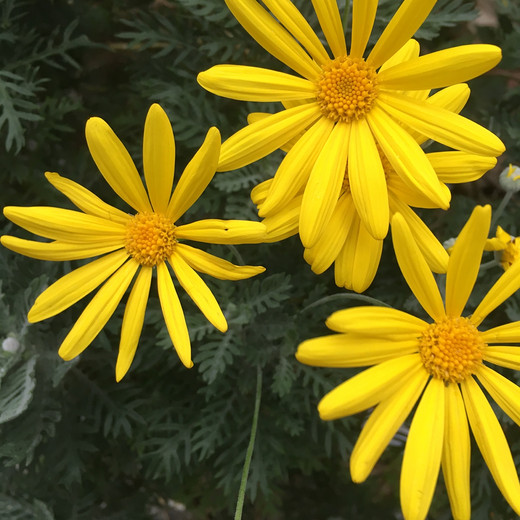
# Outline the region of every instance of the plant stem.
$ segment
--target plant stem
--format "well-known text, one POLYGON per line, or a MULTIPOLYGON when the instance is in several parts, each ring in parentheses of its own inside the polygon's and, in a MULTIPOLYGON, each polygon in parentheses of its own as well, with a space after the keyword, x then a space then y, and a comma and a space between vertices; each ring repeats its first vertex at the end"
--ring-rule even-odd
POLYGON ((255 405, 252 423, 249 444, 246 453, 238 496, 234 520, 241 520, 249 471, 251 461, 253 453, 257 429, 262 387, 262 371, 259 365, 257 368, 257 380, 255 401, 255 405))
POLYGON ((494 229, 496 223, 501 216, 506 207, 511 199, 514 192, 508 191, 505 194, 496 211, 494 212, 490 227, 490 231, 494 229))

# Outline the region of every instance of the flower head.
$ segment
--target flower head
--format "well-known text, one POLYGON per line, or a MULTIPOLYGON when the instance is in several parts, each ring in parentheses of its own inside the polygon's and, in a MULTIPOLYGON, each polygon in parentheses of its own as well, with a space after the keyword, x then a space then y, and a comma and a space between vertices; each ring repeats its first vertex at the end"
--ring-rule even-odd
POLYGON ((215 127, 209 129, 204 143, 186 167, 173 191, 175 152, 174 136, 167 115, 158 104, 150 106, 145 125, 143 145, 143 164, 147 191, 128 152, 106 122, 96 117, 89 119, 86 125, 86 138, 91 154, 101 173, 113 190, 137 212, 132 216, 104 202, 84 187, 55 173, 46 172, 47 180, 73 202, 81 211, 49 207, 4 207, 4 216, 29 231, 53 241, 49 242, 32 241, 3 235, 0 242, 9 249, 34 258, 57 261, 100 257, 62 277, 45 290, 36 300, 28 315, 29 322, 34 323, 58 314, 102 285, 80 316, 60 346, 59 355, 66 360, 76 357, 89 345, 105 325, 133 281, 124 313, 115 379, 121 380, 129 368, 134 357, 144 320, 145 310, 154 271, 156 271, 158 292, 163 314, 170 337, 182 363, 188 368, 192 366, 190 339, 183 312, 168 266, 170 265, 179 283, 211 323, 222 332, 227 331, 227 322, 214 296, 197 271, 220 279, 237 280, 248 278, 264 271, 261 266, 238 266, 184 243, 188 240, 218 244, 258 243, 264 240, 265 226, 259 222, 209 219, 183 224, 177 222, 199 197, 213 178, 220 154, 220 133, 215 127))
POLYGON ((497 226, 496 237, 486 240, 485 250, 498 252, 500 264, 504 270, 509 269, 520 257, 520 237, 515 237, 506 232, 499 226, 497 226))
POLYGON ((504 346, 520 343, 520 321, 482 331, 479 326, 489 314, 520 287, 520 263, 516 263, 499 278, 470 316, 462 316, 477 277, 490 223, 491 211, 489 206, 477 206, 462 230, 450 256, 446 278, 445 302, 404 218, 398 213, 392 217, 392 235, 397 259, 405 279, 431 320, 427 321, 395 309, 383 307, 359 307, 338 311, 328 318, 327 326, 338 334, 308 340, 300 344, 296 356, 301 363, 319 366, 348 367, 372 366, 348 380, 325 396, 317 407, 323 420, 332 420, 375 407, 364 426, 351 455, 350 468, 353 480, 360 483, 367 478, 384 449, 416 405, 405 447, 401 473, 401 505, 405 520, 423 520, 427 515, 441 465, 454 519, 470 519, 470 429, 498 487, 516 513, 520 515, 520 483, 506 438, 480 384, 512 420, 520 425, 520 388, 488 365, 520 369, 520 346, 504 346))
MULTIPOLYGON (((376 274, 381 257, 383 240, 374 238, 367 229, 354 201, 349 181, 348 160, 340 194, 329 220, 315 244, 310 248, 305 248, 304 257, 316 274, 320 274, 334 264, 335 280, 337 285, 358 292, 363 292, 370 286, 376 274)), ((404 217, 431 269, 438 273, 446 273, 448 257, 445 249, 411 207, 430 207, 435 206, 420 191, 405 184, 381 148, 377 146, 387 185, 390 216, 398 212, 404 217)), ((497 163, 494 157, 472 154, 461 151, 445 151, 425 154, 427 159, 445 190, 449 191, 447 184, 466 182, 478 179, 497 163)), ((303 185, 296 192, 293 185, 286 188, 286 205, 268 211, 263 221, 266 225, 268 241, 276 241, 298 233, 304 192, 303 185)), ((469 90, 465 84, 447 88, 428 99, 430 104, 456 112, 462 109, 469 96, 469 90)), ((263 214, 270 191, 279 180, 276 176, 255 187, 251 194, 254 203, 258 205, 259 213, 263 214)), ((249 117, 252 121, 267 117, 267 115, 257 113, 249 117)), ((406 51, 393 60, 411 59, 406 51)), ((424 141, 424 136, 414 135, 414 139, 420 144, 424 141)), ((289 153, 294 143, 287 143, 283 149, 289 153)), ((411 39, 404 47, 415 47, 416 43, 411 39)))
POLYGON ((419 144, 412 136, 417 133, 454 149, 477 155, 497 156, 505 150, 502 142, 491 132, 446 108, 435 106, 427 99, 429 89, 446 87, 466 81, 485 72, 497 64, 501 56, 500 48, 489 45, 467 45, 444 50, 420 57, 417 44, 406 45, 434 6, 436 0, 405 0, 389 23, 372 50, 364 57, 378 6, 378 0, 354 0, 352 11, 352 41, 348 52, 338 6, 336 0, 312 0, 314 9, 333 56, 328 52, 303 16, 289 0, 264 0, 271 14, 255 0, 225 0, 228 6, 241 25, 271 54, 295 71, 296 75, 250 66, 218 65, 198 75, 199 84, 213 93, 238 100, 282 102, 286 108, 239 131, 223 143, 218 170, 225 171, 241 167, 263 157, 295 138, 295 143, 278 170, 263 207, 261 216, 287 205, 287 190, 303 188, 299 230, 303 245, 312 249, 330 219, 342 190, 346 167, 353 202, 368 233, 378 241, 387 235, 390 217, 387 184, 378 149, 382 150, 404 184, 419 191, 437 207, 449 207, 450 194, 439 180, 419 144))

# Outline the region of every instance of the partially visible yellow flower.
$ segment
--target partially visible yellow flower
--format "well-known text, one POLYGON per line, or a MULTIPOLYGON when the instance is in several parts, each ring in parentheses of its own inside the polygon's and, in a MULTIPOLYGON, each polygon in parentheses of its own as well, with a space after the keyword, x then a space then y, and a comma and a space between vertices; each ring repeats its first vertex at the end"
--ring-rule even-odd
POLYGON ((143 163, 147 191, 127 150, 105 121, 96 117, 89 119, 86 125, 86 140, 92 156, 102 175, 115 192, 137 212, 132 216, 104 202, 84 187, 55 173, 45 173, 49 182, 72 201, 81 211, 50 207, 4 207, 4 215, 18 225, 33 233, 52 240, 48 242, 31 241, 11 236, 1 236, 1 243, 11 250, 38 259, 60 261, 102 256, 60 278, 37 298, 27 317, 32 324, 60 313, 102 285, 80 316, 60 346, 59 354, 65 361, 76 357, 92 342, 114 312, 130 284, 134 281, 125 309, 116 368, 116 378, 119 382, 128 370, 134 357, 144 320, 145 310, 154 272, 156 272, 158 293, 168 332, 181 361, 188 368, 192 367, 190 339, 182 308, 168 267, 168 262, 180 284, 211 323, 222 332, 227 331, 227 322, 214 296, 197 271, 220 279, 237 280, 248 278, 265 271, 261 266, 238 266, 184 243, 188 240, 218 244, 259 243, 265 238, 265 226, 259 222, 207 219, 180 225, 176 223, 200 196, 214 176, 220 153, 220 132, 214 127, 210 129, 203 144, 186 167, 173 192, 175 145, 172 129, 166 113, 155 103, 149 110, 144 128, 143 163))
POLYGON ((516 263, 499 278, 469 317, 462 316, 477 277, 491 221, 491 207, 477 206, 460 234, 450 256, 446 278, 444 303, 434 278, 404 218, 398 212, 392 218, 392 234, 396 256, 405 279, 431 320, 427 321, 395 309, 383 307, 357 307, 339 311, 331 315, 325 324, 337 334, 307 340, 299 345, 296 358, 304 364, 328 367, 356 367, 371 366, 334 389, 320 401, 318 408, 322 420, 332 420, 373 408, 351 453, 350 468, 352 479, 360 483, 367 478, 386 446, 415 407, 404 452, 400 483, 401 506, 405 520, 423 520, 427 516, 441 466, 454 520, 467 520, 471 517, 470 494, 470 430, 499 489, 516 514, 520 514, 520 483, 507 440, 481 385, 498 405, 516 424, 520 425, 520 388, 488 365, 520 370, 520 346, 509 346, 520 343, 520 321, 481 331, 479 327, 485 318, 520 287, 520 262, 516 263))
POLYGON ((239 22, 262 47, 294 71, 297 75, 257 67, 233 65, 218 65, 199 74, 198 81, 204 88, 218 95, 239 100, 283 103, 284 109, 239 131, 223 143, 218 171, 235 169, 260 159, 299 136, 278 170, 265 202, 262 216, 287 204, 287 193, 303 188, 299 230, 303 246, 313 248, 330 219, 341 191, 348 157, 348 180, 356 209, 368 233, 376 240, 386 237, 390 216, 387 185, 377 146, 381 148, 404 184, 420 192, 437 207, 448 208, 451 194, 439 181, 431 165, 413 135, 418 133, 454 149, 477 155, 497 156, 505 150, 499 138, 479 125, 447 109, 434 106, 423 97, 409 94, 455 85, 480 75, 496 65, 501 57, 500 48, 490 45, 465 45, 419 57, 417 44, 405 46, 433 8, 436 0, 405 0, 401 5, 366 58, 364 56, 376 14, 379 0, 354 0, 352 8, 352 41, 348 52, 337 0, 312 0, 318 20, 332 53, 332 58, 306 20, 290 0, 263 0, 269 12, 255 0, 226 0, 227 5, 239 22), (400 52, 410 52, 411 60, 394 60, 400 52))
POLYGON ((497 226, 496 237, 486 240, 485 250, 490 251, 500 251, 500 264, 504 270, 509 269, 520 257, 520 237, 516 237, 512 236, 501 228, 500 226, 497 226))

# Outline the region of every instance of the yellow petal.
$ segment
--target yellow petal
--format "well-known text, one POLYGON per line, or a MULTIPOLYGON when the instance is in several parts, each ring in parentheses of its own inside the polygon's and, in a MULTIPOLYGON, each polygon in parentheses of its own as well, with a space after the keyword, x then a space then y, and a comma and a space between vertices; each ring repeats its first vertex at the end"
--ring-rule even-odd
POLYGON ((457 114, 465 107, 470 95, 470 90, 467 84, 462 83, 462 84, 451 85, 438 91, 426 99, 425 102, 432 106, 442 108, 454 113, 457 114))
POLYGON ((371 33, 374 22, 378 4, 378 0, 366 0, 362 2, 358 1, 352 3, 352 32, 350 53, 349 55, 354 58, 362 58, 371 33))
POLYGON ((496 164, 497 160, 493 157, 477 155, 459 151, 447 151, 445 152, 435 152, 426 154, 427 158, 437 174, 440 181, 450 184, 453 183, 463 183, 478 180, 486 172, 493 168, 496 164))
POLYGON ((328 223, 339 198, 345 173, 350 129, 350 125, 343 123, 337 123, 334 127, 320 153, 313 167, 303 195, 300 217, 300 236, 304 247, 309 248, 313 246, 318 239, 323 229, 328 223))
POLYGON ((320 274, 330 267, 337 257, 343 246, 354 218, 358 218, 355 214, 355 208, 353 204, 351 195, 346 193, 340 197, 328 224, 325 228, 319 239, 313 247, 305 251, 304 257, 307 262, 311 264, 311 268, 314 273, 320 274))
POLYGON ((512 239, 513 241, 513 237, 502 228, 499 226, 497 226, 496 235, 497 239, 499 239, 502 243, 507 245, 512 239))
POLYGON ((198 75, 197 79, 200 85, 207 90, 222 97, 245 101, 272 102, 286 100, 297 100, 316 97, 316 85, 312 81, 289 74, 259 67, 223 64, 214 66, 198 75))
MULTIPOLYGON (((439 90, 430 96, 421 97, 417 94, 430 91, 394 91, 395 94, 405 95, 408 99, 412 98, 430 105, 442 108, 457 114, 463 109, 469 98, 470 94, 470 90, 467 84, 457 84, 439 90)), ((430 139, 430 136, 421 133, 407 126, 406 129, 417 143, 417 144, 422 145, 430 139)))
POLYGON ((253 203, 258 206, 262 205, 264 203, 271 186, 275 178, 270 178, 252 188, 250 196, 253 203))
POLYGON ((327 118, 322 117, 312 125, 290 150, 282 161, 274 177, 265 201, 259 213, 262 217, 279 210, 304 187, 315 163, 334 127, 334 122, 327 118))
POLYGON ((484 351, 483 359, 489 362, 497 365, 515 370, 520 370, 520 348, 517 346, 488 346, 484 351))
POLYGON ((56 173, 52 172, 46 172, 45 176, 50 183, 58 190, 71 200, 71 202, 85 213, 123 224, 126 224, 130 218, 128 214, 104 202, 90 191, 79 184, 56 173))
POLYGON ((272 13, 301 44, 315 61, 320 65, 329 60, 329 57, 321 42, 307 21, 290 0, 263 0, 263 2, 272 13))
POLYGON ((520 288, 520 262, 515 262, 511 267, 504 272, 491 288, 476 309, 470 319, 473 324, 477 326, 496 308, 520 288))
POLYGON ((105 325, 114 312, 140 265, 134 259, 129 259, 126 263, 115 272, 104 284, 99 290, 86 307, 72 328, 63 341, 59 349, 58 354, 65 360, 70 360, 78 355, 89 346, 105 325))
POLYGON ((361 483, 368 477, 377 461, 386 447, 407 417, 417 401, 429 377, 427 371, 421 370, 413 374, 399 390, 378 405, 367 420, 353 449, 350 460, 350 469, 352 480, 357 483, 361 483))
POLYGON ((326 39, 335 57, 344 56, 347 54, 344 31, 338 6, 336 0, 311 0, 320 24, 326 39))
POLYGON ((427 17, 437 0, 405 0, 388 24, 367 58, 367 61, 376 68, 378 68, 402 47, 413 35, 427 17))
POLYGON ((434 278, 404 218, 397 212, 392 219, 392 236, 396 257, 403 276, 419 302, 425 310, 435 321, 439 321, 445 317, 445 312, 444 307, 440 293, 434 278))
POLYGON ((124 146, 106 122, 98 117, 93 117, 87 121, 85 130, 88 148, 99 170, 107 182, 118 195, 132 207, 140 212, 148 212, 152 210, 144 187, 133 161, 124 146))
POLYGON ((243 244, 260 243, 264 241, 266 232, 265 225, 260 222, 241 220, 229 220, 205 219, 177 227, 175 233, 177 238, 217 244, 243 244))
POLYGON ((343 333, 363 334, 372 337, 409 336, 410 338, 419 337, 424 329, 428 327, 428 323, 418 318, 400 310, 388 307, 361 306, 346 309, 334 312, 326 321, 327 327, 332 330, 343 333))
POLYGON ((117 382, 121 381, 129 369, 135 355, 144 320, 151 282, 153 269, 150 267, 141 267, 127 301, 123 318, 119 348, 115 372, 117 382))
POLYGON ((320 417, 324 420, 331 420, 354 414, 369 408, 399 392, 402 387, 415 373, 424 370, 418 354, 411 354, 389 360, 365 370, 340 385, 323 397, 318 406, 320 417))
POLYGON ((480 333, 485 343, 520 343, 520 321, 517 321, 489 329, 480 333))
POLYGON ((378 78, 382 89, 390 89, 411 90, 440 88, 467 81, 486 72, 498 64, 501 58, 501 49, 493 45, 477 44, 471 44, 445 49, 416 58, 387 69, 379 73, 378 78))
POLYGON ((60 278, 38 296, 28 314, 28 321, 32 323, 38 322, 60 313, 84 297, 95 289, 122 265, 129 256, 124 249, 102 257, 72 271, 60 278))
POLYGON ((444 383, 441 379, 432 378, 425 390, 412 420, 404 452, 401 472, 400 487, 401 508, 405 519, 424 520, 427 515, 436 485, 441 462, 445 415, 445 390, 444 383))
POLYGON ((163 315, 172 343, 181 361, 186 368, 190 368, 194 365, 191 359, 191 343, 183 311, 169 271, 164 262, 157 265, 157 276, 158 292, 163 315))
POLYGON ((107 241, 100 239, 96 242, 84 244, 73 244, 54 241, 49 243, 26 240, 15 237, 4 235, 0 239, 3 246, 11 250, 29 257, 42 260, 61 261, 81 259, 93 257, 110 252, 123 247, 122 239, 110 240, 107 241))
POLYGON ((335 335, 324 336, 304 341, 298 347, 296 354, 296 359, 303 364, 322 367, 363 367, 377 364, 394 359, 399 356, 404 356, 417 352, 417 340, 401 340, 397 341, 393 338, 380 338, 366 337, 354 334, 333 334, 335 335))
POLYGON ((175 146, 174 135, 166 112, 155 102, 150 108, 145 122, 143 144, 143 167, 147 188, 154 211, 164 213, 167 207, 173 184, 175 160, 175 146))
POLYGON ((371 235, 376 239, 383 239, 388 232, 389 220, 389 208, 387 187, 383 167, 370 127, 365 119, 352 122, 352 128, 349 142, 348 177, 353 200, 361 220, 371 235))
POLYGON ((456 520, 469 520, 471 515, 470 488, 470 444, 469 427, 464 404, 458 384, 449 383, 445 388, 446 410, 442 463, 443 474, 453 515, 456 520))
POLYGON ((218 303, 210 289, 198 274, 184 260, 180 254, 174 251, 169 260, 171 265, 180 284, 201 311, 206 317, 216 328, 222 332, 226 332, 228 327, 226 320, 218 303))
POLYGON ((478 385, 473 378, 467 378, 461 385, 465 405, 473 435, 485 461, 497 485, 505 498, 518 515, 520 513, 520 485, 514 463, 507 440, 491 406, 478 385))
POLYGON ((239 266, 235 265, 228 261, 198 249, 185 244, 177 243, 176 250, 181 257, 185 260, 188 265, 197 271, 222 280, 239 280, 246 279, 264 272, 265 268, 261 266, 249 266, 251 265, 239 266))
MULTIPOLYGON (((393 66, 410 60, 419 56, 420 50, 420 46, 418 42, 414 39, 410 39, 394 54, 387 60, 383 63, 379 70, 379 73, 393 66)), ((409 94, 413 94, 411 91, 409 94)))
MULTIPOLYGON (((405 205, 414 207, 415 208, 427 208, 438 209, 439 205, 433 202, 421 192, 405 183, 394 171, 387 175, 387 185, 389 193, 389 202, 391 203, 392 199, 396 199, 405 205)), ((442 188, 446 188, 449 192, 449 189, 445 186, 442 188)))
POLYGON ((302 196, 298 196, 290 201, 282 208, 278 212, 271 214, 262 221, 266 227, 266 237, 263 242, 270 243, 280 241, 298 233, 302 196))
POLYGON ((505 147, 498 137, 488 130, 472 121, 450 111, 423 101, 415 100, 404 96, 381 91, 378 97, 378 106, 382 108, 395 119, 404 124, 438 142, 452 148, 476 154, 497 156, 503 153, 505 147))
POLYGON ((476 375, 484 387, 490 395, 505 413, 518 425, 520 425, 520 387, 495 371, 482 364, 477 370, 476 375))
POLYGON ((319 66, 315 63, 311 59, 289 33, 264 9, 254 0, 226 0, 226 4, 241 25, 264 49, 289 67, 308 79, 314 79, 320 72, 319 66))
POLYGON ((424 152, 411 135, 376 105, 367 116, 367 120, 374 135, 382 151, 397 174, 406 185, 425 196, 440 208, 448 209, 451 195, 448 189, 440 183, 434 170, 424 152))
POLYGON ((98 242, 99 240, 115 242, 119 239, 122 246, 126 229, 124 225, 106 219, 76 211, 61 208, 47 207, 26 207, 6 206, 3 211, 5 216, 14 223, 27 230, 43 237, 73 243, 87 243, 98 242))
POLYGON ((488 235, 491 217, 491 206, 476 206, 457 239, 450 255, 446 280, 446 314, 450 317, 457 317, 461 316, 473 288, 480 269, 480 263, 485 243, 488 235))
POLYGON ((392 214, 398 212, 404 217, 416 242, 431 270, 437 273, 446 273, 448 266, 449 255, 446 250, 427 226, 408 205, 403 203, 394 196, 389 197, 392 214))
POLYGON ((362 223, 359 218, 355 218, 352 222, 346 239, 343 246, 338 255, 335 262, 335 283, 340 287, 344 287, 359 293, 364 292, 371 284, 377 272, 382 252, 383 241, 374 239, 362 223))
POLYGON ((203 143, 186 167, 177 184, 169 202, 166 214, 174 223, 185 213, 200 196, 204 191, 214 176, 219 158, 221 141, 220 137, 220 133, 216 127, 209 128, 209 130, 203 143))
POLYGON ((297 135, 319 118, 322 114, 317 103, 312 102, 279 112, 249 125, 235 133, 222 144, 220 159, 217 171, 227 171, 239 168, 258 160, 277 149, 297 135))
POLYGON ((484 249, 486 251, 501 251, 505 249, 507 245, 508 244, 501 241, 501 240, 495 237, 494 237, 490 239, 487 239, 484 249))

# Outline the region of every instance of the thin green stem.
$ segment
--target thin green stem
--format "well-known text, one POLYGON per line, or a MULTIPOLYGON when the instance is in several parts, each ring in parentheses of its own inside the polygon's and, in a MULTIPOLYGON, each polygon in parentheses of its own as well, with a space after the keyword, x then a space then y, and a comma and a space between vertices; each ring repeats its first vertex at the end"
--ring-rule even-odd
POLYGON ((494 212, 491 223, 490 228, 492 230, 494 229, 495 225, 505 209, 512 197, 513 193, 512 191, 507 191, 504 196, 496 211, 494 212))
POLYGON ((241 520, 249 471, 250 465, 252 458, 257 430, 258 420, 261 399, 262 383, 262 371, 259 365, 257 368, 257 380, 255 401, 255 405, 252 423, 249 444, 246 453, 238 496, 234 520, 241 520))
POLYGON ((317 306, 318 306, 335 301, 347 301, 351 300, 364 302, 365 303, 374 305, 379 306, 392 307, 386 303, 382 301, 362 294, 348 293, 341 293, 324 297, 310 304, 303 308, 300 312, 302 313, 317 306))
POLYGON ((496 259, 489 261, 480 265, 479 272, 483 272, 491 268, 498 266, 499 264, 496 259))

